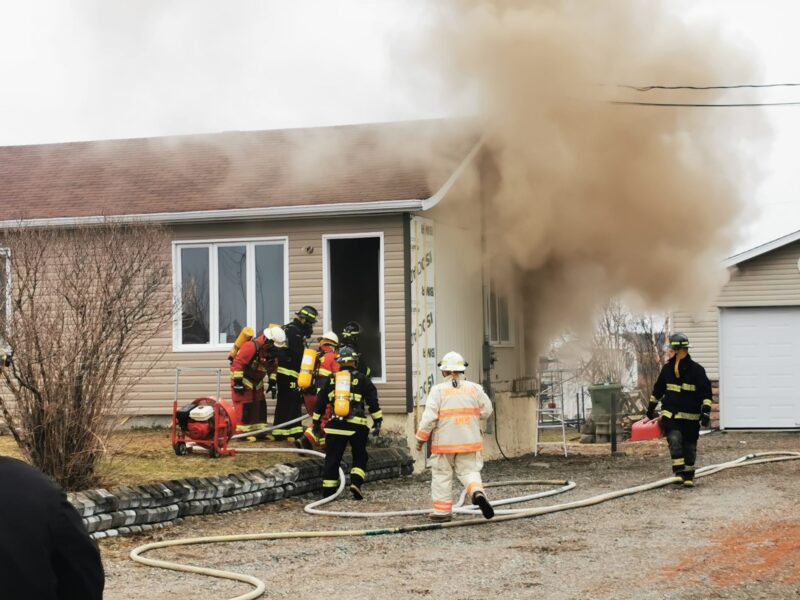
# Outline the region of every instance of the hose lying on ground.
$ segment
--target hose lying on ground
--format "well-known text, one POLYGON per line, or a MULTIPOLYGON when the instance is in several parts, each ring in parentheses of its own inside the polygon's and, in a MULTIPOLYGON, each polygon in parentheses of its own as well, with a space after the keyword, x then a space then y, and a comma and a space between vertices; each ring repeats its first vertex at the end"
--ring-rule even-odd
MULTIPOLYGON (((255 589, 245 594, 237 596, 230 600, 252 600, 261 596, 267 590, 264 582, 252 576, 216 569, 183 564, 164 560, 145 558, 143 554, 155 549, 176 546, 229 542, 299 538, 326 538, 397 534, 411 532, 491 524, 525 518, 594 505, 614 499, 670 485, 673 479, 669 477, 652 482, 594 496, 580 500, 542 507, 516 510, 511 514, 500 514, 491 520, 479 519, 458 520, 444 523, 429 523, 387 528, 322 531, 302 531, 274 532, 188 538, 146 544, 133 549, 130 554, 132 560, 149 566, 239 581, 252 585, 255 589)), ((800 452, 777 451, 750 454, 728 462, 702 467, 696 471, 696 478, 718 473, 727 469, 765 463, 800 459, 800 452)), ((399 511, 391 513, 329 513, 325 511, 313 512, 307 509, 322 505, 323 501, 316 501, 305 508, 313 514, 335 514, 339 516, 385 516, 401 514, 423 514, 430 511, 399 511)), ((264 450, 299 453, 321 456, 323 454, 312 450, 289 449, 259 449, 264 450)), ((340 482, 337 492, 325 502, 333 501, 341 492, 345 484, 344 473, 340 468, 339 473, 340 482)), ((512 499, 494 501, 492 505, 508 504, 512 499)), ((516 485, 521 482, 502 482, 494 485, 516 485)), ((551 493, 560 493, 567 490, 562 489, 551 493)), ((464 503, 462 494, 458 504, 464 503)), ((555 482, 561 484, 569 482, 555 482)))

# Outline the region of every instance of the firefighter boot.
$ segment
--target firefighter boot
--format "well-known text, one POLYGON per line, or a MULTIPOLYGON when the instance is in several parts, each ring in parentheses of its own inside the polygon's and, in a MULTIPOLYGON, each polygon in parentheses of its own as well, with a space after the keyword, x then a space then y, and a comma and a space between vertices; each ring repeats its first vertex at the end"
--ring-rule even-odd
POLYGON ((295 440, 294 445, 299 449, 304 449, 309 450, 313 448, 311 441, 304 435, 295 440))
POLYGON ((428 518, 432 521, 440 523, 449 522, 452 520, 452 513, 434 513, 429 514, 428 518))
POLYGON ((349 489, 352 495, 355 500, 363 500, 364 496, 360 486, 354 483, 350 483, 349 489))
POLYGON ((695 484, 694 481, 694 466, 687 465, 685 469, 682 474, 682 483, 684 488, 693 488, 695 484))
POLYGON ((478 490, 472 494, 472 503, 480 508, 481 512, 486 519, 491 519, 495 514, 494 510, 492 506, 485 495, 482 491, 478 490))
POLYGON ((361 468, 357 467, 353 467, 350 472, 350 478, 351 482, 349 488, 352 495, 355 500, 362 500, 364 497, 361 487, 365 479, 365 471, 361 468))

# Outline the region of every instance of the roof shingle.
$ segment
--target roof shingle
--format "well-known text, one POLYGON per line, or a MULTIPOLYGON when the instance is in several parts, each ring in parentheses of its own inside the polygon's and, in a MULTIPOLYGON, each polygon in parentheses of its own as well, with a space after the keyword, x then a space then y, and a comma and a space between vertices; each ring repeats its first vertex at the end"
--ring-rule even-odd
POLYGON ((458 121, 430 120, 409 122, 183 136, 25 146, 0 147, 0 221, 65 217, 112 216, 213 210, 259 208, 429 198, 449 174, 442 166, 447 161, 451 170, 476 140, 473 129, 458 121), (446 155, 450 161, 438 160, 446 155))

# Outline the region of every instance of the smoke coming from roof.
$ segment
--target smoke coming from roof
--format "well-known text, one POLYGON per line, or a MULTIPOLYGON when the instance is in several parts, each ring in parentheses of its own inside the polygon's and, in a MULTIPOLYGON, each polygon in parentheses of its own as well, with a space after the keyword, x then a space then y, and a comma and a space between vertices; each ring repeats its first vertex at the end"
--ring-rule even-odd
POLYGON ((720 102, 719 92, 642 93, 620 88, 618 84, 706 85, 752 81, 755 67, 712 24, 690 23, 667 11, 667 3, 632 0, 614 2, 572 1, 455 0, 451 3, 437 35, 437 48, 454 89, 477 89, 487 154, 481 166, 486 238, 492 274, 501 287, 523 280, 526 326, 540 347, 565 327, 579 330, 588 327, 597 308, 613 296, 627 297, 643 308, 698 307, 712 299, 727 276, 720 265, 736 238, 747 197, 758 177, 749 165, 742 139, 763 139, 764 127, 754 109, 629 106, 608 102, 613 99, 656 102, 720 102))

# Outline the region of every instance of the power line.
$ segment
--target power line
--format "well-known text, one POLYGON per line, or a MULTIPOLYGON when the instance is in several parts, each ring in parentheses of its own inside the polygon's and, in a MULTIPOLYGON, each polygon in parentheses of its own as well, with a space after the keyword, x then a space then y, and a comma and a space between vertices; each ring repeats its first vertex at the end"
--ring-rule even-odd
POLYGON ((647 102, 623 101, 607 101, 612 104, 640 106, 671 107, 717 107, 721 108, 746 107, 788 106, 796 106, 800 105, 800 101, 786 102, 762 103, 669 103, 647 102))
POLYGON ((643 92, 654 90, 703 90, 726 89, 755 88, 793 87, 800 87, 800 83, 774 83, 772 84, 745 84, 723 85, 694 86, 688 85, 675 85, 671 86, 661 85, 654 85, 640 86, 619 84, 615 87, 630 89, 643 92))

